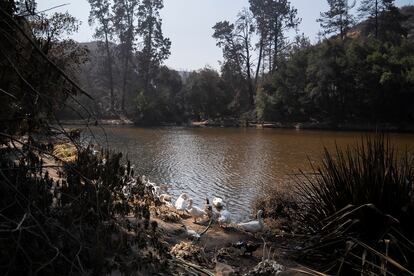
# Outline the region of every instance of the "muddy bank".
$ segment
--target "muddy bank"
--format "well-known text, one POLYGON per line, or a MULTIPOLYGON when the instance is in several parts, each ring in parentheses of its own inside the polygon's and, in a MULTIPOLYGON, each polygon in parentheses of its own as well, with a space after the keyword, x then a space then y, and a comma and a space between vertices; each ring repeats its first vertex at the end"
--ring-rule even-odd
POLYGON ((220 119, 214 120, 194 121, 190 121, 186 123, 163 123, 144 125, 134 123, 131 119, 124 117, 125 118, 90 120, 63 120, 59 122, 63 125, 82 126, 82 125, 97 126, 99 125, 104 126, 126 125, 144 127, 153 127, 157 126, 162 127, 173 127, 177 126, 184 127, 192 127, 196 128, 201 127, 245 127, 261 129, 269 128, 272 129, 286 129, 309 130, 354 131, 360 131, 377 132, 375 131, 388 132, 414 133, 414 123, 401 123, 397 124, 385 123, 380 123, 376 124, 372 123, 342 123, 320 122, 262 122, 241 120, 233 118, 220 119))
POLYGON ((206 218, 198 223, 194 223, 192 218, 185 214, 177 213, 174 208, 168 208, 164 206, 152 210, 153 219, 157 222, 159 228, 169 246, 171 255, 175 258, 182 260, 203 270, 199 275, 277 275, 311 275, 308 270, 292 260, 289 254, 296 245, 288 236, 284 236, 282 231, 272 227, 272 225, 278 225, 271 221, 265 221, 266 228, 261 232, 254 235, 243 231, 238 228, 236 224, 231 224, 227 227, 220 227, 214 220, 210 225, 210 221, 206 218), (188 234, 187 230, 193 230, 199 233, 203 233, 199 239, 194 238, 188 234), (251 252, 244 247, 237 247, 240 242, 246 243, 254 247, 251 252))
POLYGON ((393 124, 385 123, 376 124, 362 123, 340 123, 318 122, 264 122, 246 121, 234 119, 227 119, 223 120, 216 120, 194 121, 187 126, 194 127, 249 127, 261 129, 268 128, 281 129, 314 130, 323 130, 346 131, 367 131, 402 132, 414 132, 414 124, 410 123, 393 124))
POLYGON ((127 118, 121 118, 117 119, 109 119, 89 120, 63 120, 59 122, 63 125, 70 125, 77 126, 77 125, 81 126, 88 125, 92 126, 103 125, 134 125, 133 121, 127 118))

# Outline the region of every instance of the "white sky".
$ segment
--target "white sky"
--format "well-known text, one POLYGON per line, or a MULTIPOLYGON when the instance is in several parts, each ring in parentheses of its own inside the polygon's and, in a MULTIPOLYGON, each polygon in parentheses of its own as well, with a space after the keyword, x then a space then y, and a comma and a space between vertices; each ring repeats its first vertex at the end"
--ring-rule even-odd
MULTIPOLYGON (((216 22, 226 20, 233 22, 240 10, 244 7, 248 7, 248 0, 164 0, 164 8, 161 13, 163 21, 163 28, 164 36, 168 37, 172 40, 171 57, 164 63, 171 68, 179 70, 195 70, 206 66, 210 66, 217 69, 219 68, 218 60, 222 60, 222 52, 216 45, 215 41, 212 37, 212 27, 216 22)), ((92 36, 94 29, 87 24, 90 8, 87 0, 38 0, 38 10, 44 10, 62 4, 70 4, 53 10, 53 12, 63 12, 67 11, 82 22, 79 32, 71 37, 80 42, 85 42, 93 40, 92 36)), ((314 42, 319 30, 319 25, 316 21, 321 11, 327 10, 327 0, 291 0, 291 4, 298 9, 298 16, 302 18, 302 22, 299 28, 299 33, 303 33, 314 42)), ((414 5, 414 0, 396 0, 397 6, 408 5, 414 5)))

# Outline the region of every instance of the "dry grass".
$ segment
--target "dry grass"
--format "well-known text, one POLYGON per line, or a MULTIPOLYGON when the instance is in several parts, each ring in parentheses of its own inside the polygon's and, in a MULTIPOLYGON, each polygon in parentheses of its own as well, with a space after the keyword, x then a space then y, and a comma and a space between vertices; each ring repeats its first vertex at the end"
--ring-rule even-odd
POLYGON ((57 157, 63 161, 67 163, 73 163, 75 162, 78 155, 77 149, 73 144, 67 143, 61 143, 63 144, 58 144, 54 145, 53 151, 53 155, 57 157))

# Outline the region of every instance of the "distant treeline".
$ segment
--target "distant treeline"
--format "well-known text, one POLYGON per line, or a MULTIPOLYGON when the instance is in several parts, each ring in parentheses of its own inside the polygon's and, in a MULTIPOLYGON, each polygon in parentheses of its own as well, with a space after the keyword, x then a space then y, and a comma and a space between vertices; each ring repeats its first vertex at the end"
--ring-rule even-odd
POLYGON ((351 7, 346 0, 328 1, 329 9, 322 13, 318 21, 321 26, 319 42, 312 44, 303 34, 289 40, 286 33, 297 30, 301 22, 296 10, 288 0, 263 1, 250 0, 250 6, 241 11, 234 22, 222 21, 213 26, 212 34, 223 53, 220 72, 208 67, 192 72, 178 72, 161 65, 169 55, 170 40, 162 36, 161 22, 158 11, 163 8, 162 1, 92 1, 91 23, 95 20, 97 28, 96 38, 100 41, 84 44, 89 51, 87 62, 81 66, 79 79, 84 88, 94 96, 96 102, 80 101, 92 109, 98 117, 116 117, 123 114, 140 124, 181 123, 193 120, 232 118, 259 121, 345 123, 414 123, 414 43, 413 38, 414 6, 397 8, 392 0, 363 1, 351 7))

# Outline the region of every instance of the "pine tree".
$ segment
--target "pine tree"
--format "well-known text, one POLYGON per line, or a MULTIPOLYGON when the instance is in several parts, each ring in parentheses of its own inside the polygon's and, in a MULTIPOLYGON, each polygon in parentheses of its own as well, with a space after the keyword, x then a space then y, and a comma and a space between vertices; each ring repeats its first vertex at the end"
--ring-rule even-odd
POLYGON ((354 4, 349 6, 348 0, 327 0, 330 9, 326 12, 321 13, 321 17, 317 20, 320 24, 323 29, 322 35, 334 34, 338 34, 342 40, 346 37, 347 32, 354 23, 354 18, 349 11, 353 8, 354 4))
POLYGON ((406 30, 402 27, 402 22, 404 18, 397 7, 395 5, 395 0, 363 0, 358 10, 360 17, 367 20, 367 27, 365 28, 368 34, 373 33, 376 39, 386 40, 390 40, 396 42, 400 40, 401 36, 405 36, 407 34, 406 30))
POLYGON ((278 56, 286 41, 285 32, 292 29, 295 29, 301 21, 297 16, 297 11, 288 0, 271 0, 267 1, 259 0, 250 0, 250 8, 256 20, 260 37, 259 48, 259 56, 260 56, 257 68, 259 69, 261 62, 264 62, 265 55, 264 54, 266 45, 269 51, 268 57, 269 59, 269 71, 272 72, 277 69, 278 61, 278 56))
POLYGON ((380 14, 380 10, 382 9, 381 2, 383 1, 377 0, 363 0, 358 10, 361 17, 369 17, 367 18, 374 21, 374 28, 375 38, 378 38, 378 33, 379 23, 378 19, 380 14))

